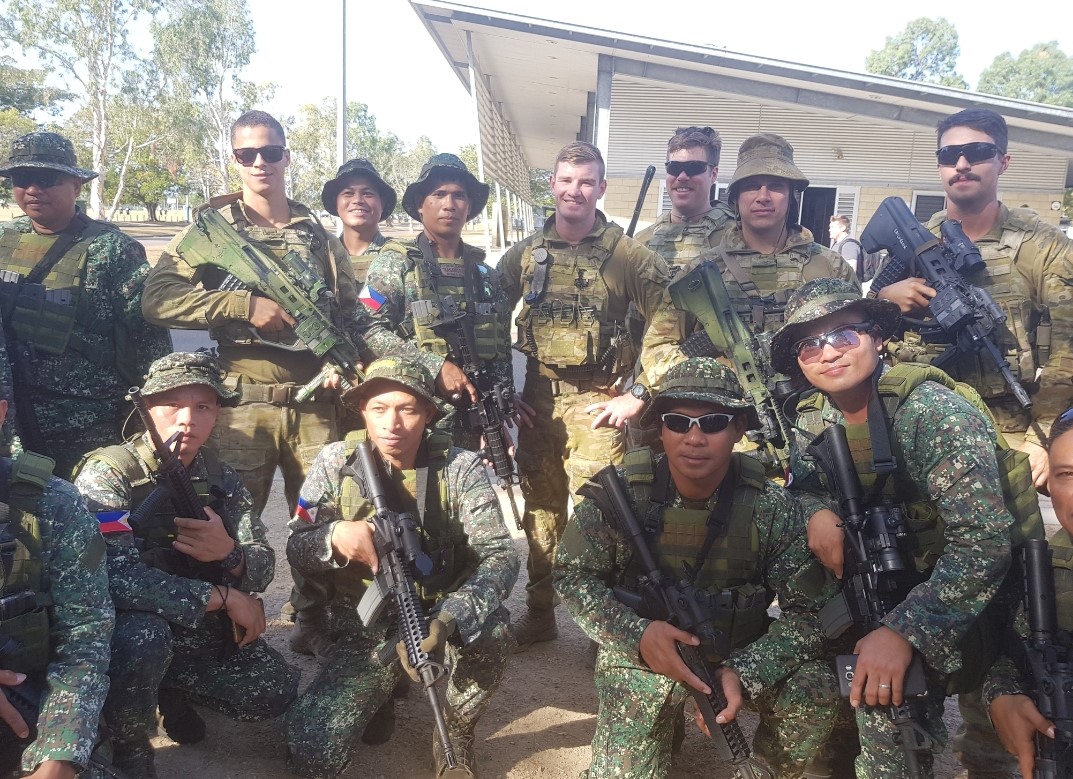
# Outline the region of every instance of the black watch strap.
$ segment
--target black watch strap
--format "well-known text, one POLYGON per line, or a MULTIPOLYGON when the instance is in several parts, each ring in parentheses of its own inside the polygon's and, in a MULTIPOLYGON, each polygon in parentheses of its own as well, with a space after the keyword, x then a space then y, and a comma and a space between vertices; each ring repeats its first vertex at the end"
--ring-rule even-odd
POLYGON ((227 571, 234 569, 242 563, 244 559, 244 552, 241 546, 236 543, 231 552, 224 558, 220 562, 221 567, 227 571))

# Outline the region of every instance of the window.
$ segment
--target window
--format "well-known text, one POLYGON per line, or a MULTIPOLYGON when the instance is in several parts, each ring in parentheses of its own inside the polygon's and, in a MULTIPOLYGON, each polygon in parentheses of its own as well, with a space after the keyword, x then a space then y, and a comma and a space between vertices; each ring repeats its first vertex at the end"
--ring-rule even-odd
POLYGON ((934 214, 946 208, 946 197, 944 193, 922 192, 914 192, 913 196, 912 211, 914 215, 920 222, 925 223, 929 221, 934 214))

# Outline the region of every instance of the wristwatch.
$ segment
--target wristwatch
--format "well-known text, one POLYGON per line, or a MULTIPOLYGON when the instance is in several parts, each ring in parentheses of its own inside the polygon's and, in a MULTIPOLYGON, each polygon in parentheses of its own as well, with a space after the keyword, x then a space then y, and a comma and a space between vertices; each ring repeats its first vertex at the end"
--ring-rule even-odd
POLYGON ((651 399, 651 394, 646 386, 640 383, 634 383, 630 391, 630 393, 633 397, 646 403, 651 399))
POLYGON ((240 565, 244 559, 244 552, 241 546, 236 543, 233 549, 228 553, 226 557, 221 560, 219 564, 226 571, 230 571, 240 565))

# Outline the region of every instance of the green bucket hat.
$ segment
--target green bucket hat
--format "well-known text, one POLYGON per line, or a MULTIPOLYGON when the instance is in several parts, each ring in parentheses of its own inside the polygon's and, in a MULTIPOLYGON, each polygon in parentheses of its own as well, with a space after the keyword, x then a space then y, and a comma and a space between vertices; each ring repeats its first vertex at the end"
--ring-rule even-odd
POLYGON ((746 397, 739 381, 732 369, 711 357, 692 357, 671 367, 665 375, 659 391, 654 397, 641 422, 642 426, 649 427, 657 423, 660 415, 675 401, 699 402, 716 405, 727 409, 746 412, 747 429, 758 429, 761 425, 755 408, 750 400, 746 397))
POLYGON ((468 169, 462 160, 454 154, 442 153, 431 157, 422 168, 418 179, 406 187, 402 201, 403 207, 407 214, 417 221, 421 221, 418 209, 425 197, 431 189, 430 178, 438 174, 445 174, 450 179, 456 179, 461 181, 469 196, 471 203, 469 219, 483 212, 489 196, 490 186, 480 182, 468 169))
POLYGON ((737 163, 733 177, 728 187, 728 200, 734 196, 736 185, 743 180, 752 176, 765 175, 778 177, 789 180, 799 186, 795 187, 802 190, 808 187, 810 181, 794 163, 793 148, 790 143, 780 136, 772 133, 764 133, 748 137, 742 144, 738 153, 737 163))
POLYGON ((835 278, 820 278, 808 282, 788 298, 785 310, 785 322, 772 339, 772 362, 776 370, 792 376, 800 374, 800 369, 791 348, 805 335, 808 325, 819 319, 851 306, 859 307, 864 313, 866 320, 876 323, 886 338, 893 335, 899 324, 901 317, 898 305, 886 300, 862 298, 859 291, 850 282, 835 278))
POLYGON ((160 358, 152 363, 141 388, 142 395, 149 396, 176 388, 193 385, 204 385, 213 389, 219 397, 222 405, 229 406, 237 405, 240 395, 224 385, 224 374, 216 359, 209 352, 199 351, 197 352, 176 352, 160 358))
POLYGON ((380 222, 391 217, 397 203, 397 194, 393 188, 380 177, 376 169, 370 161, 360 158, 347 161, 338 169, 336 177, 325 183, 322 189, 321 199, 324 209, 334 216, 338 216, 337 209, 337 199, 339 192, 344 188, 345 180, 354 177, 364 177, 370 179, 377 190, 382 201, 383 209, 380 222))
POLYGON ((364 382, 345 393, 343 399, 346 405, 357 410, 361 401, 378 392, 390 390, 389 384, 396 384, 431 403, 437 409, 433 421, 440 419, 445 415, 447 407, 435 397, 435 379, 425 366, 408 359, 396 357, 386 357, 375 360, 366 369, 364 382))
POLYGON ((4 167, 0 167, 0 176, 8 177, 13 170, 25 168, 37 168, 55 170, 78 178, 84 183, 96 178, 98 174, 94 171, 78 167, 73 145, 69 140, 60 135, 50 132, 34 132, 17 138, 12 141, 8 162, 4 167))

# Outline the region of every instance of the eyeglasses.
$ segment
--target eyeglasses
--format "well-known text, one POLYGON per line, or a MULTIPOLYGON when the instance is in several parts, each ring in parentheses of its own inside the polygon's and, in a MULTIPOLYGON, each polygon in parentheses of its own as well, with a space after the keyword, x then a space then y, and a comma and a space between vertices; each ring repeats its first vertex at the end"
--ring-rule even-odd
POLYGON ((676 177, 684 173, 691 177, 700 175, 706 172, 712 165, 703 161, 697 160, 691 160, 687 161, 668 161, 664 164, 668 175, 676 177))
POLYGON ((962 156, 972 165, 990 160, 1000 153, 1000 149, 996 144, 987 142, 973 142, 964 144, 944 146, 937 149, 936 156, 939 166, 952 167, 956 166, 962 156))
POLYGON ((256 161, 259 154, 266 164, 278 163, 282 159, 284 154, 287 150, 285 146, 275 145, 271 145, 257 148, 239 148, 233 149, 233 153, 236 159, 242 166, 247 167, 252 166, 256 161))
POLYGON ((669 412, 661 415, 661 419, 664 425, 674 433, 687 434, 693 425, 697 425, 703 434, 713 434, 718 433, 726 429, 734 418, 735 414, 713 413, 695 417, 675 412, 669 412))
POLYGON ((1065 423, 1073 421, 1073 408, 1070 408, 1062 414, 1056 419, 1055 424, 1061 423, 1065 423))
POLYGON ((13 187, 25 189, 35 185, 40 188, 45 189, 54 187, 70 175, 57 170, 26 168, 11 171, 10 176, 13 187))
POLYGON ((839 352, 846 352, 860 345, 859 333, 868 333, 876 326, 871 322, 864 323, 846 324, 822 334, 800 340, 792 348, 793 353, 802 363, 810 363, 819 359, 826 345, 830 345, 839 352))

